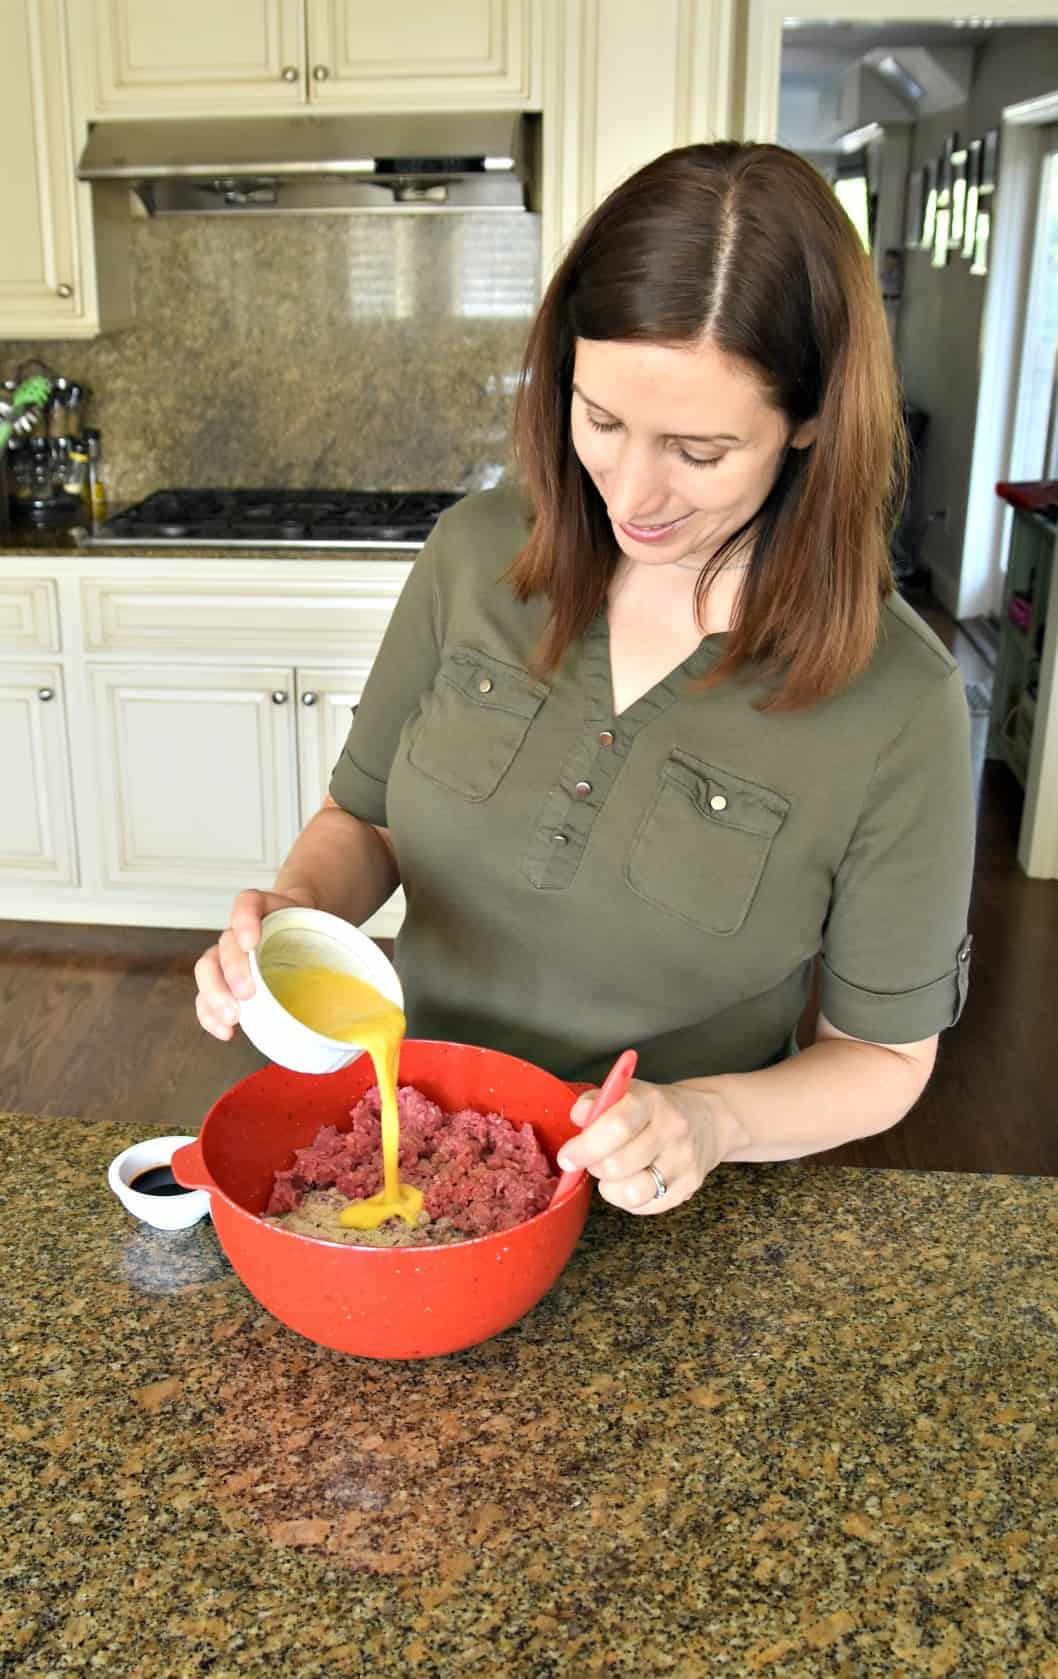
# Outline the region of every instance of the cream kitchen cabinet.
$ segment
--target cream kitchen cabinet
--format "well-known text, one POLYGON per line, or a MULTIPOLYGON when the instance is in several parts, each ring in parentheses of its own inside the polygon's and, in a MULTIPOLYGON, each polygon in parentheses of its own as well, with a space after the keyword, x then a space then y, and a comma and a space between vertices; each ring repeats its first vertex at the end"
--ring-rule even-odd
MULTIPOLYGON (((382 556, 368 561, 162 562, 86 567, 78 597, 81 636, 91 670, 91 705, 103 794, 101 830, 103 890, 139 899, 146 889, 163 898, 170 919, 184 900, 196 915, 224 915, 233 888, 269 883, 299 829, 321 804, 355 706, 411 562, 382 556)), ((402 911, 399 900, 369 924, 372 931, 394 932, 402 911)))
MULTIPOLYGON (((342 750, 361 691, 370 669, 370 660, 363 660, 347 672, 303 668, 296 671, 299 776, 302 820, 306 820, 319 806, 327 794, 332 770, 342 750)), ((397 931, 404 915, 405 899, 399 888, 387 905, 366 925, 369 932, 391 935, 397 931)))
POLYGON ((241 887, 273 876, 299 829, 293 671, 276 666, 235 670, 144 664, 95 666, 90 669, 101 798, 99 808, 104 876, 107 886, 161 888, 171 891, 241 887))
MULTIPOLYGON (((0 917, 210 928, 224 926, 234 892, 248 886, 268 887, 300 827, 318 809, 395 602, 411 568, 411 555, 217 559, 195 556, 107 556, 88 551, 52 560, 19 556, 0 580, 0 750, 8 798, 0 807, 0 917)), ((390 936, 399 929, 404 901, 398 892, 367 924, 369 932, 390 936)))
POLYGON ((306 95, 304 0, 182 0, 174 7, 142 0, 79 0, 94 77, 86 95, 91 115, 124 114, 145 116, 211 109, 228 112, 266 107, 288 108, 303 106, 306 95))
POLYGON ((310 98, 315 104, 376 111, 388 110, 532 108, 536 99, 532 33, 532 0, 445 0, 444 6, 419 1, 388 7, 371 0, 306 0, 310 98))
POLYGON ((357 668, 344 672, 302 668, 296 672, 299 781, 301 807, 305 819, 317 809, 327 794, 332 770, 341 752, 371 664, 366 660, 357 668))
POLYGON ((89 189, 75 178, 76 126, 63 0, 8 0, 0 9, 0 109, 4 113, 0 177, 0 339, 90 337, 126 316, 128 307, 127 274, 123 256, 123 232, 106 214, 106 200, 98 226, 93 225, 89 189))
POLYGON ((77 874, 62 671, 58 663, 0 665, 0 737, 3 767, 3 797, 0 801, 0 877, 14 881, 64 885, 76 883, 77 874))
POLYGON ((389 9, 373 0, 228 0, 184 0, 172 10, 152 0, 77 0, 83 44, 92 68, 86 95, 90 115, 147 116, 199 112, 281 111, 310 106, 379 111, 530 107, 535 93, 529 15, 535 0, 447 0, 443 7, 416 0, 389 9))
MULTIPOLYGON (((93 664, 90 669, 100 786, 100 838, 105 884, 111 888, 158 891, 168 900, 185 893, 194 901, 205 887, 211 895, 271 881, 300 828, 321 805, 371 664, 368 659, 350 671, 256 667, 232 670, 205 666, 93 664)), ((368 926, 371 931, 394 932, 404 911, 401 894, 368 926)))

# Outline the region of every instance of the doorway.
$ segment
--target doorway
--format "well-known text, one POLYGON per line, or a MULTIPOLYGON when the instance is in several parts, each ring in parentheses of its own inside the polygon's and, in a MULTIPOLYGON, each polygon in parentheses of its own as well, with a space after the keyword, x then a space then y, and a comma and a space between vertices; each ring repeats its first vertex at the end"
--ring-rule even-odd
MULTIPOLYGON (((883 293, 905 400, 913 467, 911 491, 892 554, 898 582, 929 589, 955 619, 983 617, 994 610, 1002 573, 1004 511, 993 491, 998 477, 1034 475, 1040 468, 1010 472, 1016 367, 1006 367, 1008 413, 1002 413, 1002 367, 994 367, 985 398, 986 333, 1005 339, 1009 359, 1025 318, 1032 329, 1025 347, 1042 363, 1050 330, 1050 361, 1036 379, 1037 404, 1050 401, 1054 386, 1054 333, 1046 300, 1033 314, 1007 271, 994 286, 992 271, 1001 255, 999 208, 1009 244, 1009 214, 1017 181, 997 187, 1008 144, 1005 117, 1015 95, 1024 105, 1058 87, 1058 27, 1019 19, 850 21, 816 15, 806 15, 781 20, 774 135, 820 169, 848 208, 872 260, 883 293), (976 473, 976 494, 988 504, 971 517, 971 481, 976 473)), ((1048 222, 1040 235, 1039 271, 1046 275, 1053 235, 1048 222)), ((1023 423, 1035 436, 1042 427, 1035 411, 1023 423)), ((750 0, 759 20, 765 0, 750 0)))
MULTIPOLYGON (((1058 121, 1038 128, 1034 200, 1031 211, 1032 240, 1016 399, 1010 469, 1011 480, 1058 479, 1058 121)), ((993 565, 993 610, 997 615, 1002 605, 1006 554, 1006 545, 1000 545, 993 565)))
MULTIPOLYGON (((800 0, 791 22, 789 0, 747 0, 741 130, 746 139, 779 139, 783 58, 796 36, 822 54, 829 44, 858 46, 855 64, 842 67, 838 99, 816 103, 832 121, 831 139, 864 152, 869 166, 881 136, 897 128, 907 143, 904 195, 903 237, 883 230, 883 211, 898 199, 880 186, 884 171, 865 169, 876 264, 891 246, 898 254, 894 342, 906 392, 929 416, 914 533, 932 594, 957 624, 988 627, 1011 508, 996 493, 996 481, 1011 478, 1021 352, 1040 177, 1040 129, 1058 120, 1058 39, 1053 0, 995 0, 987 18, 967 19, 959 0, 898 0, 896 16, 879 0, 844 0, 840 17, 831 16, 834 0, 800 0), (973 206, 974 240, 956 241, 960 213, 966 230, 970 170, 958 154, 976 144, 975 167, 989 202, 973 206), (917 47, 940 60, 920 77, 906 55, 917 47), (948 38, 902 42, 900 32, 935 30, 948 38), (914 83, 938 106, 928 111, 914 83)), ((1029 876, 1058 877, 1058 614, 1051 614, 1044 643, 1018 845, 1018 861, 1029 876)), ((798 95, 803 110, 814 96, 802 86, 798 95)))

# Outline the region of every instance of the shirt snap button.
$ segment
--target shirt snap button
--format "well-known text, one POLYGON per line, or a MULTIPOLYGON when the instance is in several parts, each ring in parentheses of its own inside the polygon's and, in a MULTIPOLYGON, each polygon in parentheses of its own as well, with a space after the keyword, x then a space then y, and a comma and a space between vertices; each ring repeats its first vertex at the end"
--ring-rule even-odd
POLYGON ((614 734, 608 730, 602 730, 598 737, 599 743, 605 747, 611 747, 614 743, 614 734))
POLYGON ((579 797, 584 798, 590 795, 592 791, 592 784, 586 781, 578 781, 575 786, 575 794, 579 797))
POLYGON ((728 804, 727 797, 719 793, 712 795, 709 801, 710 808, 715 811, 720 812, 726 809, 728 804))
POLYGON ((565 845, 568 841, 568 837, 564 833, 558 832, 551 836, 553 843, 557 845, 565 845))
POLYGON ((479 691, 483 694, 489 694, 493 689, 493 681, 487 677, 483 677, 478 684, 479 691))

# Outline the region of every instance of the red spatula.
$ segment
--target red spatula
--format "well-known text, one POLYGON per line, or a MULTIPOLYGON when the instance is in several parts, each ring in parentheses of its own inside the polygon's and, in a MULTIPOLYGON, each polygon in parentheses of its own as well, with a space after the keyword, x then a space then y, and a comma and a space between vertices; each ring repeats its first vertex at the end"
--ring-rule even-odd
MULTIPOLYGON (((580 1130, 585 1130, 624 1095, 634 1074, 637 1063, 637 1051, 629 1050, 622 1053, 611 1069, 597 1095, 588 1116, 580 1130)), ((561 1173, 550 1204, 551 1209, 565 1201, 578 1187, 585 1174, 585 1168, 575 1168, 561 1173)))

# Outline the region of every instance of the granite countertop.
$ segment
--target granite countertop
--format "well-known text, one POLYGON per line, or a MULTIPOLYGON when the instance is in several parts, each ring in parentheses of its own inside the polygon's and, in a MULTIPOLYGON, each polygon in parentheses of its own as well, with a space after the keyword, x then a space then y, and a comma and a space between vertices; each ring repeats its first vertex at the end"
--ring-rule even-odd
POLYGON ((453 1358, 403 1364, 356 1360, 307 1343, 266 1315, 229 1268, 210 1223, 167 1235, 136 1225, 105 1186, 107 1161, 133 1137, 108 1123, 6 1117, 3 1129, 7 1373, 3 1390, 4 1600, 0 1607, 0 1671, 30 1676, 96 1671, 123 1678, 360 1675, 471 1679, 667 1675, 670 1679, 955 1676, 960 1679, 1058 1676, 1058 1463, 1056 1436, 1058 1184, 1049 1180, 787 1166, 722 1168, 690 1205, 661 1218, 633 1219, 597 1203, 576 1253, 551 1294, 516 1328, 453 1358))

